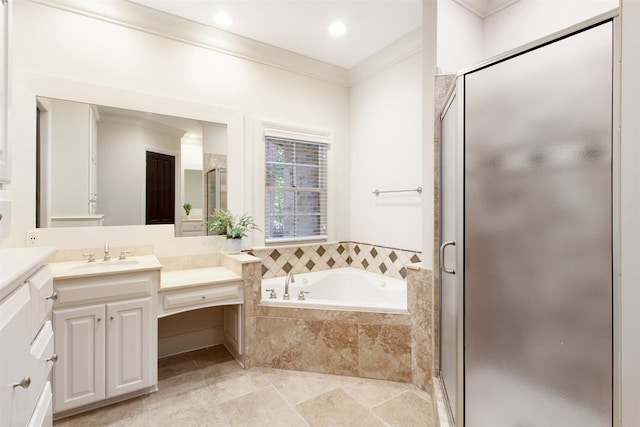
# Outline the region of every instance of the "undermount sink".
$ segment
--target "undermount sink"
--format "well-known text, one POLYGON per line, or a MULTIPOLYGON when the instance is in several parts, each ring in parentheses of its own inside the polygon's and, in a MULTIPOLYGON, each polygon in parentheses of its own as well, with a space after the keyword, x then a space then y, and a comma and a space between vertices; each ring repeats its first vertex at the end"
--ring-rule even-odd
POLYGON ((88 269, 95 270, 107 270, 119 267, 128 266, 139 264, 139 260, 113 260, 111 261, 102 261, 90 262, 80 264, 73 267, 73 269, 82 269, 84 270, 88 269))

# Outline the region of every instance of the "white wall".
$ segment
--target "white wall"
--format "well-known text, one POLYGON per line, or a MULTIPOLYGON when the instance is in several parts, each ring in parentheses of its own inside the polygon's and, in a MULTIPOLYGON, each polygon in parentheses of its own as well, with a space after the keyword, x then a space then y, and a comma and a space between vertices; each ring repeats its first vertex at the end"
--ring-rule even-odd
MULTIPOLYGON (((12 158, 15 173, 10 188, 12 192, 14 219, 7 246, 24 246, 24 230, 33 229, 35 222, 35 151, 33 146, 35 139, 35 94, 221 123, 234 122, 229 128, 229 203, 233 210, 252 212, 254 204, 263 202, 255 199, 252 186, 253 154, 253 120, 244 120, 253 117, 269 117, 305 126, 335 129, 334 155, 344 164, 349 155, 348 148, 349 128, 348 91, 346 87, 236 57, 27 1, 14 3, 14 55, 13 128, 11 132, 12 158)), ((348 223, 335 222, 335 208, 349 206, 346 194, 335 192, 332 201, 330 238, 334 240, 349 239, 348 223)), ((348 182, 348 169, 336 172, 337 181, 348 182)))
POLYGON ((204 153, 209 153, 213 154, 226 155, 228 150, 227 149, 228 142, 227 139, 227 129, 225 125, 210 123, 205 123, 203 126, 203 149, 204 153))
POLYGON ((512 5, 484 19, 484 58, 490 58, 576 24, 590 18, 618 7, 619 2, 615 0, 520 0, 512 5))
POLYGON ((89 105, 58 100, 51 100, 51 108, 50 112, 52 116, 51 127, 51 170, 47 174, 50 179, 52 193, 51 202, 51 216, 85 215, 89 213, 89 142, 90 137, 89 128, 89 105))
POLYGON ((176 203, 180 212, 181 205, 180 186, 181 142, 182 132, 163 132, 151 122, 147 124, 140 120, 134 122, 103 116, 98 123, 98 212, 104 215, 104 226, 123 225, 145 225, 145 180, 146 164, 145 151, 151 151, 176 156, 176 203))
POLYGON ((433 198, 432 187, 425 187, 421 196, 414 192, 393 194, 382 194, 377 197, 371 192, 376 189, 383 190, 412 189, 422 185, 422 55, 417 53, 351 88, 351 172, 350 176, 351 200, 350 204, 351 218, 351 240, 405 249, 421 251, 422 215, 422 198, 433 198))
POLYGON ((483 20, 452 0, 438 0, 437 5, 437 66, 441 74, 454 74, 479 62, 483 59, 483 20))

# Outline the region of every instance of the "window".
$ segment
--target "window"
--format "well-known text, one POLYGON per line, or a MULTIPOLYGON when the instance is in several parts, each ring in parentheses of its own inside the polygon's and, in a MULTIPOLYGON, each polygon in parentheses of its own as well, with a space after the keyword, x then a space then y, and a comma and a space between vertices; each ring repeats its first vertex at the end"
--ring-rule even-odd
POLYGON ((323 143, 266 135, 265 140, 266 178, 265 235, 267 243, 272 242, 299 240, 318 240, 327 238, 326 220, 327 216, 327 144, 323 143))

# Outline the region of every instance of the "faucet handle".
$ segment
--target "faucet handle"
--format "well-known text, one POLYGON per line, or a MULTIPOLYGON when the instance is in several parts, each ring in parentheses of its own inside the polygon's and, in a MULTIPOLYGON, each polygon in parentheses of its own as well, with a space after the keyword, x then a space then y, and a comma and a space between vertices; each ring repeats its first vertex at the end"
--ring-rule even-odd
POLYGON ((88 261, 89 263, 94 262, 96 261, 95 256, 93 253, 87 253, 82 255, 84 257, 88 257, 88 261))
POLYGON ((267 289, 264 291, 269 292, 270 292, 269 298, 272 299, 276 299, 277 297, 276 293, 275 288, 273 289, 267 289))
POLYGON ((310 291, 305 291, 301 290, 299 291, 298 300, 303 301, 305 300, 305 295, 303 294, 308 294, 309 292, 310 291))
POLYGON ((119 260, 126 260, 126 256, 129 254, 131 254, 131 251, 120 251, 119 260))

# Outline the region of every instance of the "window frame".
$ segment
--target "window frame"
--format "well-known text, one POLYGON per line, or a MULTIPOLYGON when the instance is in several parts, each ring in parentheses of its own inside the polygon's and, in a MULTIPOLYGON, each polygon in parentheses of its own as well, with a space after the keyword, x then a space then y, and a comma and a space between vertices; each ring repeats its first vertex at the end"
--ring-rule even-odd
MULTIPOLYGON (((263 121, 264 129, 262 136, 264 159, 263 157, 264 174, 262 183, 264 191, 263 205, 264 209, 264 241, 266 245, 288 244, 298 242, 326 242, 329 238, 329 227, 328 223, 329 213, 329 163, 329 153, 332 139, 331 132, 287 127, 282 126, 266 125, 263 121), (312 144, 320 146, 324 151, 324 165, 319 164, 320 170, 324 166, 324 188, 319 181, 318 191, 315 187, 305 188, 285 187, 286 191, 298 193, 305 192, 317 192, 320 197, 320 211, 320 223, 324 228, 324 232, 320 231, 317 235, 291 236, 281 237, 270 237, 268 227, 269 212, 268 205, 269 195, 274 187, 267 185, 267 175, 268 171, 267 150, 269 138, 284 140, 289 140, 303 144, 312 144)), ((295 168, 297 163, 290 164, 295 168)))

